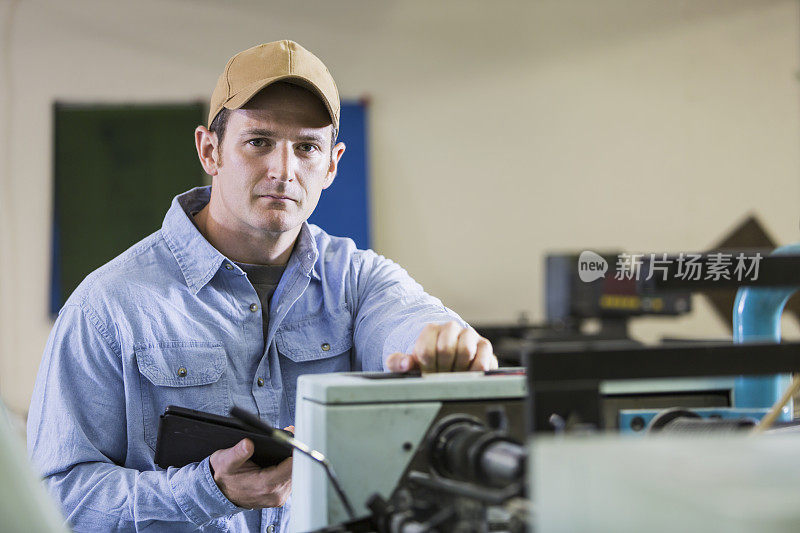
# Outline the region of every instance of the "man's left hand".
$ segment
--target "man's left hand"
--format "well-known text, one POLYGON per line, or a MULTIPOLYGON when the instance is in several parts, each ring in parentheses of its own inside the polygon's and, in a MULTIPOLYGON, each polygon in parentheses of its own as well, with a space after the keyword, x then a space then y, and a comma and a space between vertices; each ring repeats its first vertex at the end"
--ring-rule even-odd
POLYGON ((423 372, 440 372, 492 370, 498 368, 498 361, 493 352, 491 343, 470 327, 464 328, 457 322, 452 321, 445 324, 427 324, 417 340, 411 354, 393 353, 387 358, 386 367, 391 372, 405 372, 418 367, 423 372))

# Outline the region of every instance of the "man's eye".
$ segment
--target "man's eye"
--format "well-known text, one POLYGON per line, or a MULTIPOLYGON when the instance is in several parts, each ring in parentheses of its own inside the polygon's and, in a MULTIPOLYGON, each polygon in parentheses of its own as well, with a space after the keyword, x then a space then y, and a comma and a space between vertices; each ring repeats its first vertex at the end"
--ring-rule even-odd
POLYGON ((298 149, 303 152, 311 152, 315 150, 316 150, 316 146, 312 144, 308 143, 303 143, 299 145, 298 144, 298 149))
POLYGON ((255 147, 264 147, 268 144, 267 143, 266 139, 260 138, 256 139, 253 139, 247 142, 251 145, 255 147))

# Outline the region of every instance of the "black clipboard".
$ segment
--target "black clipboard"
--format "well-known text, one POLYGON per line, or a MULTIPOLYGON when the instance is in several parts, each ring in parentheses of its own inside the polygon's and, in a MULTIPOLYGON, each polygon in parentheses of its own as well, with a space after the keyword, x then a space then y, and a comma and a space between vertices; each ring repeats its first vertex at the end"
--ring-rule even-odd
MULTIPOLYGON (((194 462, 198 462, 211 455, 214 451, 234 446, 243 438, 250 438, 255 446, 254 453, 250 460, 262 467, 274 466, 293 455, 291 447, 254 428, 245 424, 237 419, 176 406, 170 405, 160 417, 155 457, 155 463, 165 469, 170 466, 181 467, 194 462)), ((290 436, 290 432, 280 429, 290 436)))

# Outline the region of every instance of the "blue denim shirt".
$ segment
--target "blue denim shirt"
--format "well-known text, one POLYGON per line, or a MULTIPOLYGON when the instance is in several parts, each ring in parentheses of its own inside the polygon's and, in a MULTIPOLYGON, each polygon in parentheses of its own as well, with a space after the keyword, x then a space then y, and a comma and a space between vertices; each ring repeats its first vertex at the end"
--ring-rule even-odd
POLYGON ((387 355, 396 351, 409 352, 425 323, 461 319, 428 294, 395 263, 369 250, 358 250, 350 239, 329 236, 317 227, 304 223, 285 271, 270 303, 268 331, 264 335, 259 297, 242 270, 212 246, 195 227, 189 216, 209 202, 210 188, 196 188, 175 198, 166 216, 162 228, 88 276, 72 294, 60 312, 46 346, 33 393, 27 428, 29 454, 75 531, 139 530, 150 527, 157 531, 223 530, 234 531, 283 531, 288 520, 288 506, 248 511, 231 504, 213 481, 208 459, 179 468, 162 469, 153 464, 159 417, 170 404, 226 415, 234 403, 259 415, 272 426, 285 427, 294 421, 296 381, 300 374, 348 371, 380 371, 387 355))

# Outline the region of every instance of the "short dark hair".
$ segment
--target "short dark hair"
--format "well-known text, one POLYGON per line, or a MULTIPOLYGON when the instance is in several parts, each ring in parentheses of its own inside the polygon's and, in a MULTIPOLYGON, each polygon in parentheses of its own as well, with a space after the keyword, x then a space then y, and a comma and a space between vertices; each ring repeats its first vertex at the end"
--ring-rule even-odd
MULTIPOLYGON (((210 124, 209 130, 217 135, 219 149, 221 153, 221 148, 227 124, 230 114, 230 109, 223 107, 210 124)), ((332 154, 333 146, 335 145, 337 136, 337 131, 332 127, 330 154, 332 159, 332 154)))
POLYGON ((210 124, 209 129, 212 132, 216 133, 219 144, 221 148, 221 146, 224 136, 228 119, 231 111, 227 108, 223 107, 210 124))

